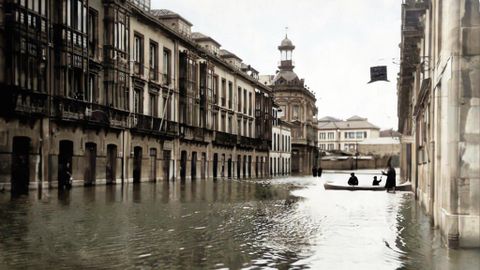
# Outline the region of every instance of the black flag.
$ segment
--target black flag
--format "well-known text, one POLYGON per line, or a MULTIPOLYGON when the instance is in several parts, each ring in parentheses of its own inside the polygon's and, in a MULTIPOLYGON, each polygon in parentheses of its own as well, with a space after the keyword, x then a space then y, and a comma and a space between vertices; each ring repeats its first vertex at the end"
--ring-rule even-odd
POLYGON ((370 73, 371 79, 369 83, 370 83, 378 81, 388 81, 387 76, 387 67, 385 66, 376 66, 370 68, 370 73))

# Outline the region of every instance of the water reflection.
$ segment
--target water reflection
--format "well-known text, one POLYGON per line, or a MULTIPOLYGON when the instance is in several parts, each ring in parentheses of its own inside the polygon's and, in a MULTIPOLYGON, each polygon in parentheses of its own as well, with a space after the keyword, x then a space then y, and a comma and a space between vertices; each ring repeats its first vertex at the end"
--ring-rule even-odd
POLYGON ((256 269, 263 268, 292 269, 318 268, 387 269, 453 269, 457 266, 472 267, 461 263, 463 259, 475 262, 480 260, 479 252, 453 254, 441 248, 435 232, 431 230, 429 220, 415 204, 411 195, 406 193, 397 194, 349 192, 326 192, 318 178, 289 178, 269 181, 211 181, 161 182, 154 184, 103 186, 92 188, 78 188, 37 199, 34 195, 13 200, 0 194, 0 269, 50 268, 52 264, 59 269, 77 268, 108 269, 187 269, 195 268, 214 269, 256 269))

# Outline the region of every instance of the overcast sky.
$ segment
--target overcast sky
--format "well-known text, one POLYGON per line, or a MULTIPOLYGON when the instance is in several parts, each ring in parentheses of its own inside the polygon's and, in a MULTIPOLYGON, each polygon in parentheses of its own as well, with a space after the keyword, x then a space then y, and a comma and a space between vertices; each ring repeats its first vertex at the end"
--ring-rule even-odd
POLYGON ((182 15, 194 25, 192 31, 201 32, 214 38, 226 49, 234 53, 263 74, 275 74, 280 56, 277 47, 285 35, 285 27, 288 27, 288 36, 296 47, 293 56, 296 66, 295 71, 316 94, 319 117, 328 116, 345 119, 353 115, 359 115, 382 128, 397 128, 397 111, 396 81, 398 66, 400 34, 400 16, 401 0, 259 0, 152 0, 152 8, 169 9, 182 15), (369 67, 375 65, 387 65, 389 82, 378 82, 369 84, 369 67))

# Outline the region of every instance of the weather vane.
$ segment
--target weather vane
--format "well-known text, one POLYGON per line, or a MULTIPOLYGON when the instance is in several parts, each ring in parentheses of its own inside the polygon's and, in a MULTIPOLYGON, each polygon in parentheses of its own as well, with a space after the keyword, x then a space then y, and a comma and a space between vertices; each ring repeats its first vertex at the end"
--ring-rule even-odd
POLYGON ((285 27, 286 37, 288 37, 288 27, 289 26, 285 27))

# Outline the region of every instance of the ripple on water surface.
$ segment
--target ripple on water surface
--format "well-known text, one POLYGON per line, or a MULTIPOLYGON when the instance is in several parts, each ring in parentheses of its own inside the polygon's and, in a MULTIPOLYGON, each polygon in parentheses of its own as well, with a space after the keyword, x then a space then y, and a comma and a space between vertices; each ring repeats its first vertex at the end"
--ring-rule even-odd
POLYGON ((343 181, 344 175, 326 173, 322 179, 307 177, 294 177, 263 181, 207 181, 164 183, 76 189, 58 196, 54 190, 40 200, 33 193, 28 197, 12 200, 4 193, 0 198, 0 269, 50 268, 53 264, 56 269, 303 269, 309 268, 354 269, 461 269, 470 269, 472 264, 462 265, 464 261, 480 263, 480 252, 447 252, 440 246, 436 232, 431 230, 429 220, 415 204, 410 193, 324 191, 323 180, 343 181))

